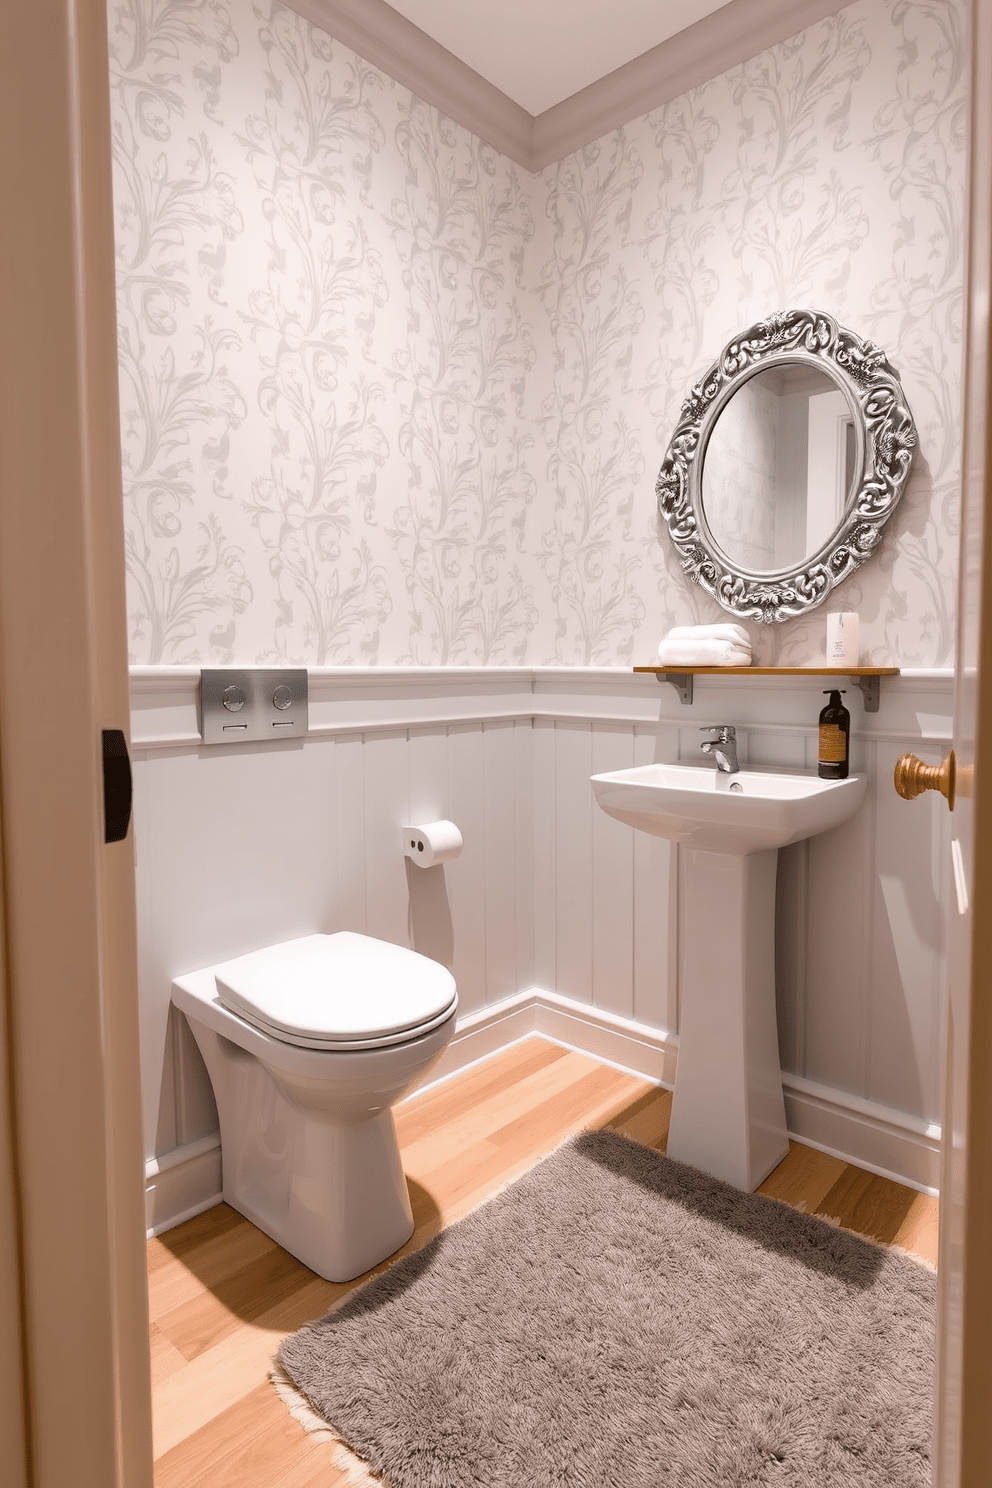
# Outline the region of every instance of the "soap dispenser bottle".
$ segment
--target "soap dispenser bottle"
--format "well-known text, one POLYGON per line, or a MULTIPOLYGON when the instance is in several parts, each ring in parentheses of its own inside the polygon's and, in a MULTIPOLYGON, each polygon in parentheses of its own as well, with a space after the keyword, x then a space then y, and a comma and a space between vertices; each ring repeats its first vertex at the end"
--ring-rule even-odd
POLYGON ((850 714, 841 701, 841 690, 829 690, 829 701, 819 716, 818 776, 825 779, 846 779, 849 773, 849 746, 850 714))

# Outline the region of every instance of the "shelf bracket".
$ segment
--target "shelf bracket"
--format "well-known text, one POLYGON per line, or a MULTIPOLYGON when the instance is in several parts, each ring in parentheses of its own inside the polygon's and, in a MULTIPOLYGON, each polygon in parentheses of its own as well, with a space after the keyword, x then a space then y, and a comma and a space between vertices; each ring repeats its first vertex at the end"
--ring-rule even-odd
POLYGON ((862 692, 864 700, 864 712, 869 713, 875 713, 879 711, 880 699, 880 676, 858 676, 850 679, 862 692))
POLYGON ((673 671, 657 672, 659 682, 666 681, 675 689, 683 705, 693 705, 693 691, 694 677, 692 673, 673 671))

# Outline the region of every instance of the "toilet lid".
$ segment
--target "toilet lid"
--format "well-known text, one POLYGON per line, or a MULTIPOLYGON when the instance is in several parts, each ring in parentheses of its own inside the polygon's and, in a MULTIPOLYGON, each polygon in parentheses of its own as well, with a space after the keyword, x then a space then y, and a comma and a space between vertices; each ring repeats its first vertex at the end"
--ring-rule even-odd
POLYGON ((282 1041, 324 1048, 372 1048, 418 1036, 446 1021, 458 1004, 454 979, 444 966, 408 949, 353 932, 311 935, 253 952, 214 968, 219 1000, 228 1008, 282 1041))

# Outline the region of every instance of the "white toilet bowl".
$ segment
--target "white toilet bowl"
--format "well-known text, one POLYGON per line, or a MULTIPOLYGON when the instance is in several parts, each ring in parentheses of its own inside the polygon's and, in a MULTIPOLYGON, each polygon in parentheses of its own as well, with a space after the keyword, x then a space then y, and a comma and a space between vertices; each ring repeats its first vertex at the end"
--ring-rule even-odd
POLYGON ((390 1107, 422 1080, 452 1038, 457 1002, 454 979, 443 966, 402 947, 350 932, 292 940, 179 978, 172 985, 172 1001, 186 1015, 212 1082, 220 1123, 224 1199, 319 1275, 333 1281, 351 1280, 400 1248, 413 1233, 413 1219, 390 1107))

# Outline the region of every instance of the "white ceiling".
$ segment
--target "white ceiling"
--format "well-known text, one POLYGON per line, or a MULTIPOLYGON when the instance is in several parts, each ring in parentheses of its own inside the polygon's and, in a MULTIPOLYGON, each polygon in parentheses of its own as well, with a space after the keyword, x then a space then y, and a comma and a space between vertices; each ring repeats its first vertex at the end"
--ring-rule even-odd
POLYGON ((535 117, 721 7, 729 0, 610 0, 605 5, 602 0, 388 0, 391 6, 535 117))

